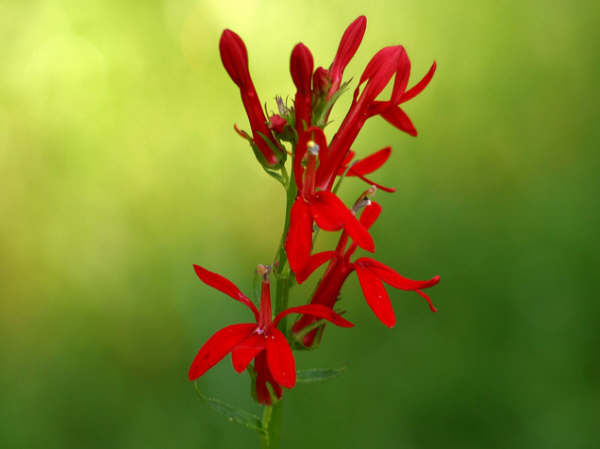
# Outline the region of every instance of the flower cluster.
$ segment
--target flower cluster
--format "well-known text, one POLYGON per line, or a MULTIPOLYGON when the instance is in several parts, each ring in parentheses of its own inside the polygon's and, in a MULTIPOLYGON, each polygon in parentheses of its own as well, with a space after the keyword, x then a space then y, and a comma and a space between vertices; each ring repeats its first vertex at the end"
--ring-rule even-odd
POLYGON ((250 75, 247 51, 242 39, 232 31, 224 30, 219 46, 222 61, 228 74, 238 87, 249 119, 251 134, 233 127, 250 145, 263 168, 282 183, 287 192, 288 203, 282 247, 272 267, 259 265, 262 287, 259 308, 233 284, 222 276, 195 265, 196 274, 203 282, 244 304, 252 311, 256 322, 231 325, 215 333, 199 351, 189 371, 189 379, 197 379, 230 352, 234 368, 238 373, 248 369, 252 377, 257 400, 264 405, 282 397, 282 387, 293 388, 297 379, 292 349, 312 348, 321 341, 326 321, 342 327, 352 327, 351 323, 333 311, 344 283, 352 271, 356 273, 367 304, 384 326, 393 327, 396 320, 384 283, 401 290, 414 291, 428 302, 431 310, 437 311, 423 290, 439 283, 439 275, 425 281, 409 280, 390 267, 370 257, 353 257, 358 248, 374 253, 376 247, 369 230, 382 212, 381 204, 371 200, 377 189, 394 193, 393 188, 383 186, 367 178, 388 160, 392 148, 387 147, 358 160, 351 148, 367 119, 378 115, 397 128, 414 137, 418 133, 401 105, 419 94, 429 83, 436 69, 435 62, 420 81, 409 89, 410 62, 405 49, 401 45, 385 47, 374 55, 361 75, 349 109, 334 137, 328 142, 323 130, 328 125, 331 108, 349 84, 342 82, 344 71, 358 49, 366 29, 366 17, 360 16, 348 27, 343 35, 336 54, 329 68, 315 67, 312 54, 303 43, 296 44, 291 54, 290 71, 296 90, 292 108, 277 97, 278 113, 265 113, 250 75), (307 305, 287 308, 288 292, 293 282, 302 283, 326 262, 327 267, 307 305), (344 177, 357 177, 370 186, 350 208, 335 193, 344 177), (314 253, 313 244, 319 230, 341 233, 336 249, 314 253), (273 319, 270 285, 271 274, 278 283, 277 309, 273 319), (379 100, 378 96, 393 79, 389 100, 379 100), (290 328, 283 318, 292 313, 300 315, 290 328), (291 155, 290 174, 286 168, 287 157, 291 155))

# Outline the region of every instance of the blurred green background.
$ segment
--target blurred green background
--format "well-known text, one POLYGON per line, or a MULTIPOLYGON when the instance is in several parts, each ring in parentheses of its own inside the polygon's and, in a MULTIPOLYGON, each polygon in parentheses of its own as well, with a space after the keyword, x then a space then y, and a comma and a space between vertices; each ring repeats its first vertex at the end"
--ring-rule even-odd
MULTIPOLYGON (((217 46, 221 30, 231 27, 245 39, 260 99, 271 104, 275 94, 294 94, 288 71, 290 50, 300 39, 312 49, 317 65, 329 66, 344 28, 361 13, 369 18, 365 40, 345 74, 357 78, 374 52, 385 45, 404 44, 413 63, 413 80, 419 80, 435 58, 439 68, 428 90, 405 106, 421 135, 415 140, 377 119, 370 120, 354 147, 360 155, 392 144, 392 160, 373 178, 398 188, 396 194, 377 194, 385 212, 373 230, 378 258, 413 279, 440 274, 443 281, 429 292, 440 311, 433 315, 415 293, 389 290, 399 321, 391 331, 377 321, 363 300, 354 274, 343 290, 349 318, 358 324, 353 330, 328 329, 321 350, 297 356, 300 368, 350 366, 342 378, 320 385, 300 385, 285 394, 283 448, 600 448, 597 427, 600 414, 599 305, 593 286, 598 276, 598 92, 599 67, 597 8, 592 1, 514 1, 286 2, 214 0, 82 1, 70 0, 0 2, 0 446, 4 448, 257 448, 255 435, 213 413, 195 394, 186 372, 199 346, 219 327, 251 317, 246 309, 200 283, 191 268, 194 262, 225 275, 249 292, 255 264, 270 262, 279 239, 284 201, 282 188, 262 172, 246 144, 231 130, 234 122, 248 129, 238 92, 220 64, 217 46)), ((199 381, 202 391, 258 412, 248 398, 248 378, 234 374, 228 358, 199 381)), ((365 186, 354 180, 342 186, 341 196, 350 202, 365 186)), ((350 98, 347 94, 331 115, 340 123, 350 98)))

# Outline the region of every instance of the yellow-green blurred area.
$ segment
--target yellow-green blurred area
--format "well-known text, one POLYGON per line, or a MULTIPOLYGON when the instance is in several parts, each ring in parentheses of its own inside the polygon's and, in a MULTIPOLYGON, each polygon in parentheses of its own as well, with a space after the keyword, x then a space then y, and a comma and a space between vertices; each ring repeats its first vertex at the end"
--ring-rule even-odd
MULTIPOLYGON (((327 328, 321 349, 296 356, 299 368, 349 366, 343 376, 327 383, 298 386, 285 394, 282 448, 597 448, 600 399, 598 272, 598 148, 599 10, 592 1, 333 1, 273 2, 261 0, 38 1, 2 0, 0 8, 0 448, 254 448, 259 444, 253 432, 224 420, 198 399, 186 372, 199 347, 220 327, 252 318, 247 309, 201 283, 193 274, 193 262, 225 275, 249 294, 255 264, 271 262, 280 238, 285 200, 282 187, 261 170, 248 145, 233 132, 233 123, 249 129, 238 92, 219 62, 218 39, 224 27, 234 29, 246 41, 252 74, 262 101, 275 110, 274 95, 294 95, 288 70, 290 49, 301 40, 312 50, 317 65, 329 66, 344 28, 361 13, 369 18, 364 42, 345 74, 357 80, 370 57, 384 45, 404 44, 412 61, 412 85, 436 59, 439 68, 429 88, 405 106, 420 134, 415 140, 376 118, 368 122, 353 148, 361 156, 392 144, 392 159, 372 178, 397 188, 395 194, 376 194, 385 211, 372 231, 377 247, 376 258, 415 279, 441 275, 442 283, 428 291, 440 311, 434 315, 416 293, 388 289, 399 321, 392 330, 379 323, 365 303, 354 274, 341 292, 347 317, 358 325, 351 330, 327 328)), ((199 380, 201 391, 259 413, 249 398, 249 377, 235 374, 228 358, 199 380)), ((342 184, 341 197, 351 203, 366 186, 353 178, 342 184)), ((348 108, 351 92, 333 110, 330 137, 348 108)), ((292 291, 294 305, 306 301, 311 285, 292 291)), ((335 237, 323 236, 318 247, 331 245, 335 237)))

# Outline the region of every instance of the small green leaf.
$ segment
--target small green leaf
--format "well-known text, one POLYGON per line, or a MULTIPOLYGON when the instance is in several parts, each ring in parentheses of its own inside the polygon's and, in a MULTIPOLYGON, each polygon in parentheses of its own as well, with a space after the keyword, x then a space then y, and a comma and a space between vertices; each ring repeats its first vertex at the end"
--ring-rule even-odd
POLYGON ((251 413, 228 404, 218 399, 207 397, 200 392, 198 387, 197 382, 194 383, 196 391, 200 398, 206 402, 213 410, 226 417, 228 421, 235 422, 260 433, 264 433, 261 419, 257 416, 251 413))
POLYGON ((311 383, 320 382, 328 380, 335 378, 339 376, 346 370, 346 366, 342 366, 342 367, 330 369, 326 368, 322 369, 317 368, 315 369, 297 370, 297 383, 311 383))

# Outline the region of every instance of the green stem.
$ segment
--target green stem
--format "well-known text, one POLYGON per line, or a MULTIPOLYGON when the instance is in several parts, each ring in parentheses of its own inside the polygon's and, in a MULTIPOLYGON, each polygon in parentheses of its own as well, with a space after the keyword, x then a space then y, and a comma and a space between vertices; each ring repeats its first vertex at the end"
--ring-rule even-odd
MULTIPOLYGON (((288 307, 289 295, 290 288, 293 286, 294 281, 285 250, 285 242, 290 224, 290 219, 291 209, 297 196, 297 190, 293 173, 288 177, 284 167, 283 168, 283 179, 287 179, 286 192, 286 210, 283 230, 278 249, 276 254, 274 268, 274 273, 276 280, 275 305, 274 312, 275 316, 288 307)), ((281 400, 272 405, 264 407, 262 421, 261 444, 261 449, 277 449, 279 443, 282 409, 282 402, 281 400)), ((288 333, 286 317, 280 321, 278 327, 287 337, 288 333)))
MULTIPOLYGON (((275 308, 274 313, 277 314, 286 309, 288 305, 289 297, 289 291, 293 284, 292 273, 289 266, 285 249, 285 240, 289 229, 291 209, 296 198, 297 192, 294 177, 292 172, 287 185, 286 194, 286 210, 283 230, 276 257, 276 263, 275 276, 277 280, 275 304, 275 308)), ((287 337, 287 321, 285 317, 280 321, 279 328, 287 337)))
POLYGON ((265 406, 263 414, 262 424, 263 426, 263 433, 261 433, 261 449, 276 449, 279 447, 281 418, 282 414, 282 402, 280 401, 270 406, 265 406))

